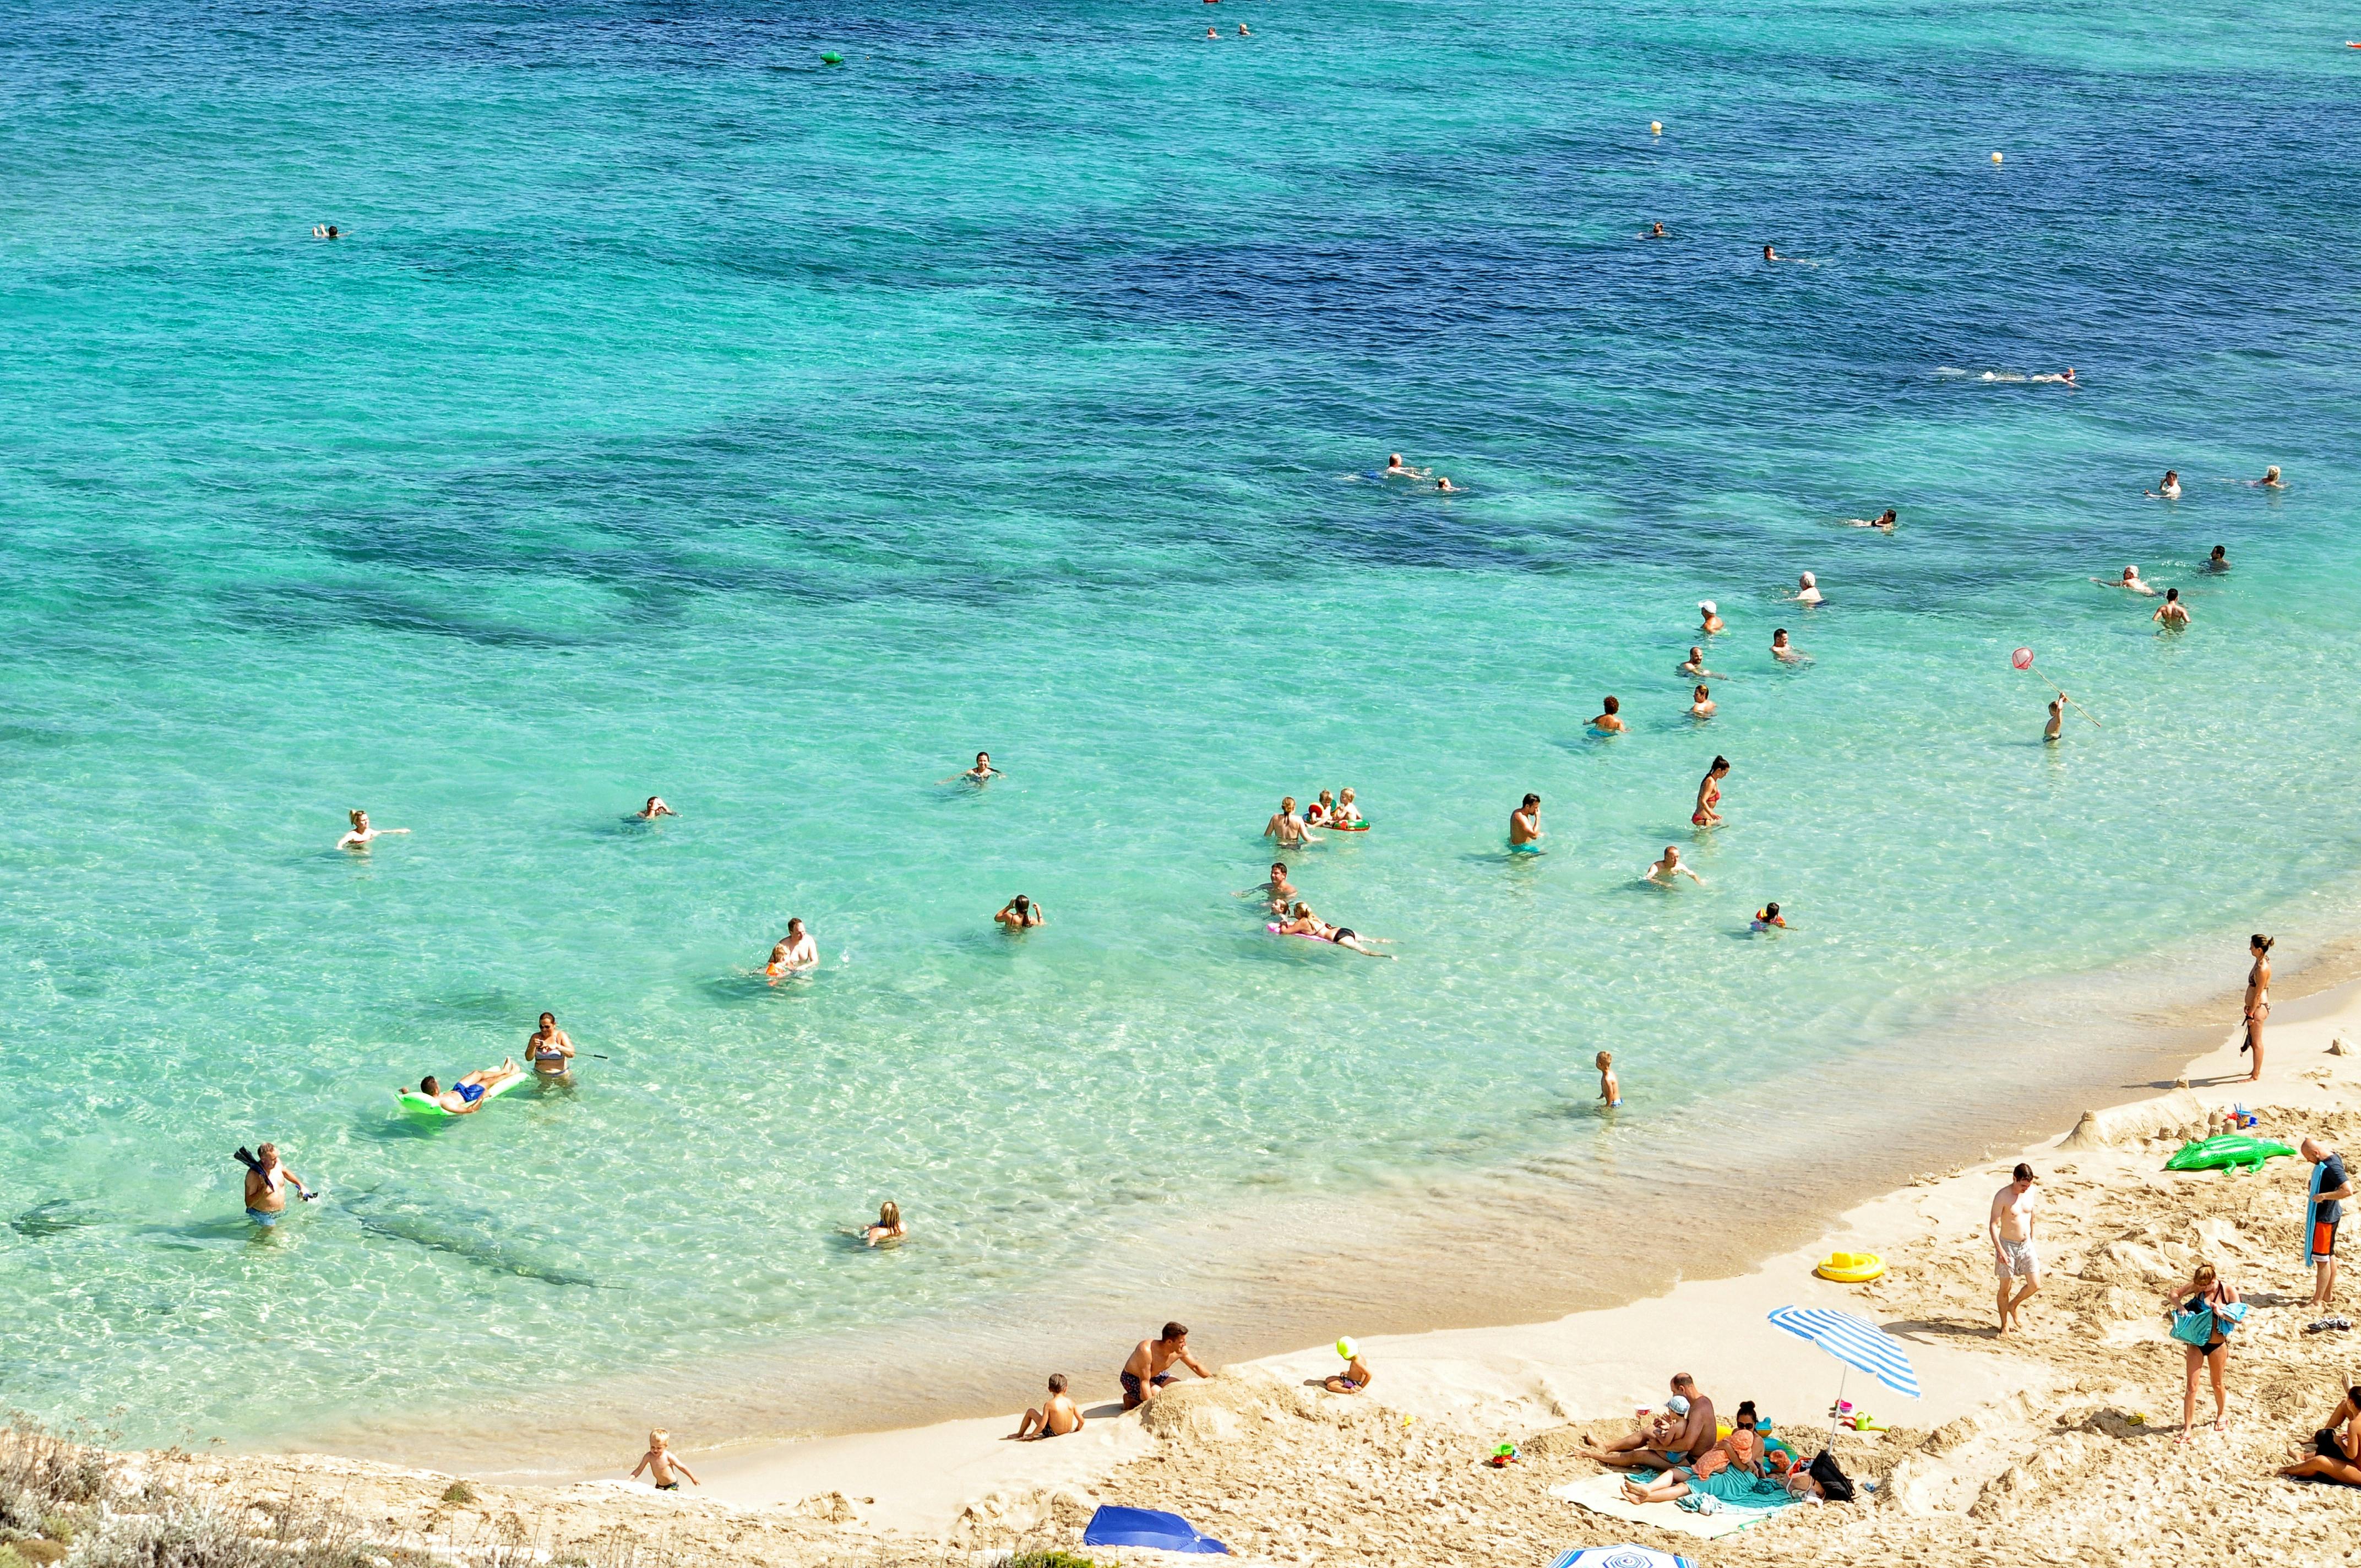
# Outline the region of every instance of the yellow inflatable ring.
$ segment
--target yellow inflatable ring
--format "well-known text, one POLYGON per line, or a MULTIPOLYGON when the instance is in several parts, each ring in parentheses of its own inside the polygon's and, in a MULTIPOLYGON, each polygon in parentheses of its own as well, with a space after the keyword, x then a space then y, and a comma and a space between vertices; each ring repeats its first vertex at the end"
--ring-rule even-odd
POLYGON ((1819 1264, 1814 1271, 1820 1277, 1841 1283, 1866 1283, 1880 1277, 1887 1270, 1882 1255, 1872 1253, 1839 1253, 1832 1254, 1819 1264))

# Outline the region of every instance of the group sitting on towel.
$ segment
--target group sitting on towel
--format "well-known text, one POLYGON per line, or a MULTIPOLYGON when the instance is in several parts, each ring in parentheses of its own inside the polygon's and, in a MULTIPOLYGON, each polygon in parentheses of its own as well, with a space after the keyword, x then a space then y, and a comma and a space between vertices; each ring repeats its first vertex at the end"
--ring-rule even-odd
MULTIPOLYGON (((1675 1376, 1665 1410, 1644 1429, 1587 1454, 1606 1466, 1662 1471, 1650 1481, 1626 1480, 1623 1489, 1626 1499, 1635 1504, 1678 1502, 1685 1498, 1713 1499, 1713 1508, 1727 1504, 1767 1509, 1805 1498, 1850 1501, 1854 1492, 1850 1483, 1825 1453, 1808 1459, 1781 1440, 1764 1435, 1752 1400, 1741 1403, 1729 1433, 1721 1436, 1711 1400, 1700 1393, 1688 1374, 1675 1376)), ((1682 1502, 1683 1507, 1697 1508, 1702 1502, 1682 1502)))

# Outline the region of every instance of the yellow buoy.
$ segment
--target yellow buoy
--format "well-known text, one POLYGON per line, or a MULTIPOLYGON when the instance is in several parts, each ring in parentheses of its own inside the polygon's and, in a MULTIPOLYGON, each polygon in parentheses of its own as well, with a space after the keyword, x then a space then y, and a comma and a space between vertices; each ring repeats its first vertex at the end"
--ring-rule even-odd
POLYGON ((1650 126, 1651 135, 1661 135, 1663 129, 1661 122, 1652 121, 1650 126))
POLYGON ((1991 161, 1994 164, 2001 164, 2004 160, 2003 153, 1995 151, 1991 154, 1991 161))
POLYGON ((1817 1266, 1814 1272, 1823 1278, 1843 1283, 1866 1283, 1881 1277, 1885 1271, 1885 1264, 1881 1255, 1872 1253, 1854 1254, 1839 1252, 1832 1254, 1817 1266))

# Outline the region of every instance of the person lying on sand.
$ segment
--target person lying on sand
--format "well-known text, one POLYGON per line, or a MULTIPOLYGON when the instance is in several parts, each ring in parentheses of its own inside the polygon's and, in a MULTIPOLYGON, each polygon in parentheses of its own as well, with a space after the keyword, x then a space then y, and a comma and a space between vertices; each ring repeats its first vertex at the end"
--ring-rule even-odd
POLYGON ((511 1059, 505 1059, 500 1068, 469 1072, 447 1091, 441 1090, 435 1076, 429 1075, 422 1079, 418 1092, 434 1102, 448 1113, 457 1115, 469 1114, 479 1109, 486 1095, 512 1079, 522 1077, 522 1070, 511 1059))
POLYGON ((1085 1425, 1085 1418, 1068 1393, 1068 1377, 1063 1373, 1051 1375, 1048 1380, 1048 1398, 1039 1409, 1028 1408, 1024 1413, 1018 1431, 1011 1435, 1012 1441, 1031 1441, 1068 1435, 1079 1431, 1085 1425))
POLYGON ((1712 1400, 1698 1392, 1692 1376, 1683 1372, 1671 1378, 1672 1398, 1666 1405, 1670 1419, 1660 1419, 1644 1432, 1633 1432, 1605 1446, 1586 1449, 1583 1456, 1611 1467, 1669 1470, 1685 1464, 1692 1454, 1711 1445, 1718 1428, 1712 1400))
POLYGON ((1366 1390, 1373 1377, 1373 1373, 1352 1340, 1348 1337, 1340 1339, 1336 1345, 1337 1352, 1348 1361, 1343 1373, 1324 1378, 1323 1386, 1329 1391, 1343 1394, 1352 1394, 1366 1390))
POLYGON ((1190 1368, 1202 1378, 1212 1376, 1188 1351, 1188 1327, 1175 1321, 1165 1323, 1159 1339, 1139 1341, 1119 1374, 1125 1410, 1132 1409, 1154 1398, 1157 1390, 1176 1379, 1167 1369, 1176 1362, 1190 1368))

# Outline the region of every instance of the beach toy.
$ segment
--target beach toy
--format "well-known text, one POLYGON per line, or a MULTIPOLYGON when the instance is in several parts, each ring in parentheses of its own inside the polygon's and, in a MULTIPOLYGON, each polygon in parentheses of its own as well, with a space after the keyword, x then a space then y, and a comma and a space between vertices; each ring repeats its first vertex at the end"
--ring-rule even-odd
POLYGON ((2003 154, 1999 151, 1993 151, 1991 155, 1991 161, 1996 165, 2003 163, 2004 159, 2003 154))
POLYGON ((2166 1161, 2165 1169, 2176 1171, 2188 1171, 2240 1168, 2259 1170, 2269 1157, 2292 1157, 2297 1152, 2286 1145, 2241 1133, 2223 1135, 2187 1144, 2166 1161))
POLYGON ((1488 1456, 1486 1463, 1494 1467, 1503 1467, 1521 1459, 1520 1450, 1514 1442, 1501 1442, 1488 1456))
POLYGON ((843 63, 843 56, 833 51, 825 51, 819 56, 824 65, 839 65, 843 63))
POLYGON ((1348 1362, 1355 1358, 1357 1350, 1350 1337, 1340 1337, 1334 1347, 1339 1355, 1348 1362))
POLYGON ((1818 1277, 1839 1283, 1867 1283, 1881 1277, 1887 1269, 1882 1255, 1872 1253, 1853 1253, 1837 1252, 1828 1255, 1813 1270, 1818 1277))
POLYGON ((1661 135, 1663 129, 1661 122, 1652 121, 1650 125, 1651 135, 1661 135))
POLYGON ((1367 832, 1370 825, 1365 820, 1353 822, 1329 822, 1323 825, 1324 830, 1334 832, 1367 832))
POLYGON ((2096 727, 2103 728, 2099 721, 2065 694, 2054 681, 2036 668, 2036 656, 2032 648, 2021 646, 2014 650, 2011 655, 2011 665, 2020 671, 2032 671, 2058 692, 2060 698, 2096 727))
MULTIPOLYGON (((408 1089, 398 1091, 398 1097, 402 1110, 418 1116, 448 1118, 453 1114, 434 1101, 408 1089)), ((481 1103, 500 1095, 525 1081, 528 1074, 519 1073, 487 1090, 478 1103, 481 1103)))

